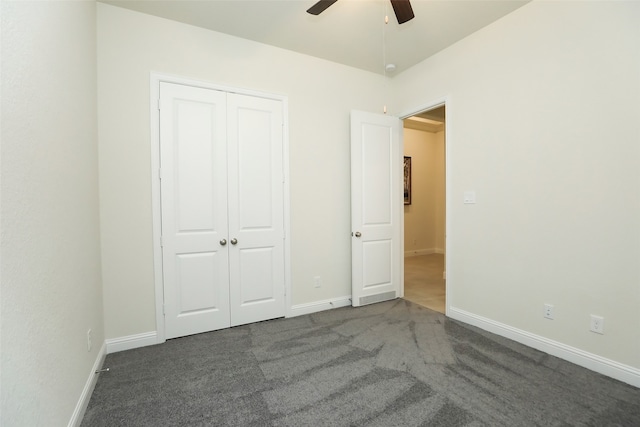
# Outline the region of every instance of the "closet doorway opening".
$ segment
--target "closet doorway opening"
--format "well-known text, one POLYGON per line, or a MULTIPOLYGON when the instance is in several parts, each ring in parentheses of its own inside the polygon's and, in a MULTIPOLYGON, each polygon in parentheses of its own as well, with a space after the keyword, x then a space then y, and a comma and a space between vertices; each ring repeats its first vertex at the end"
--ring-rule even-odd
POLYGON ((445 104, 413 115, 403 120, 403 132, 405 165, 404 212, 404 298, 410 301, 441 313, 446 314, 446 275, 445 271, 446 241, 446 185, 445 160, 446 146, 445 123, 446 117, 445 104))

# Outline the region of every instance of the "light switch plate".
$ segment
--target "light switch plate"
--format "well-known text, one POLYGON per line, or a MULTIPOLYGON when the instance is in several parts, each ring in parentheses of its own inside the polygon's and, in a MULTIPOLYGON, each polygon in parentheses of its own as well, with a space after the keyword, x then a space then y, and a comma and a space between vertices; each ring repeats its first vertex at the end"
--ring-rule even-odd
POLYGON ((476 202, 476 195, 475 191, 465 191, 464 194, 464 204, 475 204, 476 202))

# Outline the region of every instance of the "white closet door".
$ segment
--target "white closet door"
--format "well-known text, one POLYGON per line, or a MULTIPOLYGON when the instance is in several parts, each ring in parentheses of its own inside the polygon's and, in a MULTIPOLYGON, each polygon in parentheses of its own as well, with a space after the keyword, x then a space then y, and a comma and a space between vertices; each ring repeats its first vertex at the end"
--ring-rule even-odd
POLYGON ((395 117, 352 110, 351 119, 351 180, 352 236, 352 306, 358 306, 396 298, 399 294, 402 256, 400 243, 401 239, 402 159, 400 149, 400 120, 395 117))
POLYGON ((217 91, 161 82, 160 93, 160 137, 163 271, 165 314, 165 333, 167 339, 226 327, 230 325, 228 252, 227 205, 226 93, 217 91))
POLYGON ((280 101, 229 93, 228 98, 229 234, 231 244, 229 248, 231 319, 232 326, 284 316, 284 281, 283 150, 283 113, 280 101))

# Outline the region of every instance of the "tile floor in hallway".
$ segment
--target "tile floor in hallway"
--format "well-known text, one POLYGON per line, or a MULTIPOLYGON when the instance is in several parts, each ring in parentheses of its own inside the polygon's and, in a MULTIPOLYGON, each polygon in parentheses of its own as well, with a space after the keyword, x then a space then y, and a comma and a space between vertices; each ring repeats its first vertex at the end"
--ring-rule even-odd
POLYGON ((445 313, 445 280, 443 279, 444 265, 444 254, 430 254, 404 258, 405 267, 404 290, 404 298, 410 301, 441 313, 445 313))

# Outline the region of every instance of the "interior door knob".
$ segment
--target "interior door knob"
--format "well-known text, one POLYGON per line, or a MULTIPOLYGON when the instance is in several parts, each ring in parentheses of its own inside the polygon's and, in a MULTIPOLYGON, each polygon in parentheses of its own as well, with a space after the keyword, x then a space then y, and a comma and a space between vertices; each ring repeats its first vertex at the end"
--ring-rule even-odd
POLYGON ((219 242, 221 246, 225 246, 227 243, 226 239, 223 239, 219 242))
POLYGON ((232 245, 236 245, 238 242, 236 238, 232 238, 230 242, 231 242, 232 245))
POLYGON ((359 232, 355 232, 355 237, 359 238, 360 236, 361 238, 361 233, 359 232))

